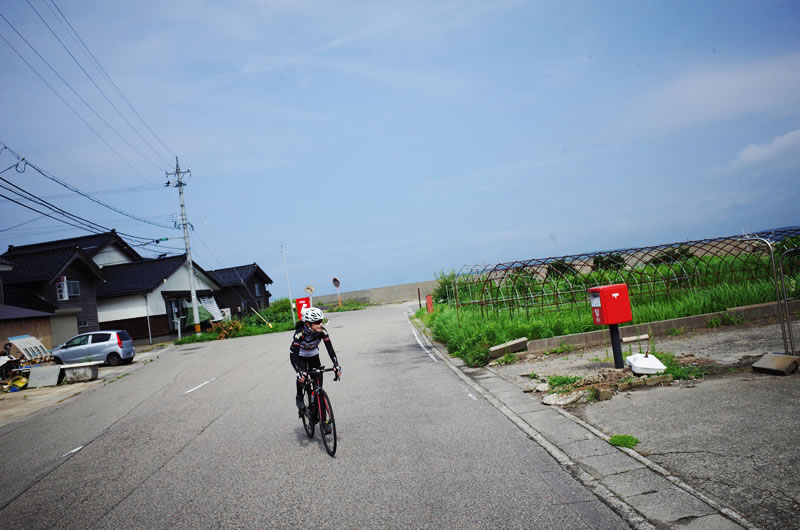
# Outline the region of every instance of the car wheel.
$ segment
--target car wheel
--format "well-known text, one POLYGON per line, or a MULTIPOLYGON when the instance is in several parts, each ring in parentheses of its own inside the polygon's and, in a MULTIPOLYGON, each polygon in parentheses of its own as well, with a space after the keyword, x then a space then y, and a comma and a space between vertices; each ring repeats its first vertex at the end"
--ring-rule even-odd
POLYGON ((132 363, 134 359, 133 357, 125 359, 122 362, 127 365, 132 363))
POLYGON ((53 361, 54 363, 59 365, 63 364, 63 361, 58 357, 53 357, 53 361))
POLYGON ((121 362, 121 358, 118 353, 112 352, 107 356, 106 360, 106 364, 107 364, 111 366, 118 366, 121 362))

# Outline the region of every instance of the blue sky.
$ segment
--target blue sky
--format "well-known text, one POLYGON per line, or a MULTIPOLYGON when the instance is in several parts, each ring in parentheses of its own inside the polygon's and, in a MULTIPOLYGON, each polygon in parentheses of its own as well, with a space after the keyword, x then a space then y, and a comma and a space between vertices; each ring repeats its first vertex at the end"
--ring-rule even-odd
MULTIPOLYGON (((800 223, 800 3, 789 1, 516 1, 376 2, 270 1, 76 2, 34 0, 2 4, 0 12, 117 132, 113 132, 72 93, 2 18, 0 32, 104 139, 98 138, 0 39, 0 140, 37 166, 126 212, 167 225, 179 209, 176 189, 159 187, 178 154, 182 166, 192 169, 185 192, 195 259, 208 270, 256 262, 276 281, 271 291, 277 298, 287 294, 280 249, 283 244, 294 296, 311 283, 320 295, 335 292, 330 278, 338 276, 344 291, 432 279, 435 272, 472 265, 713 237, 800 223), (66 29, 56 5, 157 136, 158 141, 115 95, 66 29), (41 15, 138 132, 128 126, 55 39, 36 13, 41 15)), ((98 224, 147 238, 181 237, 181 232, 144 224, 79 198, 28 168, 22 175, 12 170, 0 176, 98 224)), ((0 247, 86 234, 46 218, 9 228, 40 216, 0 198, 0 247)), ((8 151, 0 153, 0 171, 17 161, 8 151)), ((177 238, 160 245, 178 248, 183 242, 177 238)))

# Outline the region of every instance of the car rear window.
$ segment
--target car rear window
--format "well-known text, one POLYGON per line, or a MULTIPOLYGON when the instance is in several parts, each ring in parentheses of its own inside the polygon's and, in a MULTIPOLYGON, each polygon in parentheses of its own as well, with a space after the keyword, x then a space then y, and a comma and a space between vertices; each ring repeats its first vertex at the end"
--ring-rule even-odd
POLYGON ((109 333, 96 333, 92 335, 92 344, 97 343, 106 342, 110 340, 111 334, 109 333))
POLYGON ((131 340, 131 338, 127 332, 128 331, 122 330, 118 332, 118 334, 121 340, 126 341, 131 340))

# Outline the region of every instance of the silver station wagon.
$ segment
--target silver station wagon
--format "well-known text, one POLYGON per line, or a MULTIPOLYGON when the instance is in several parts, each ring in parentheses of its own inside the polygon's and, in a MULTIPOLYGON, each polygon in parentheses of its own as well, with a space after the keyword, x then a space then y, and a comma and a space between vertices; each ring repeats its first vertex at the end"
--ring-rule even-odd
POLYGON ((88 332, 77 335, 52 350, 52 354, 58 364, 67 364, 94 361, 102 361, 111 366, 132 362, 135 354, 135 350, 132 339, 125 330, 88 332))

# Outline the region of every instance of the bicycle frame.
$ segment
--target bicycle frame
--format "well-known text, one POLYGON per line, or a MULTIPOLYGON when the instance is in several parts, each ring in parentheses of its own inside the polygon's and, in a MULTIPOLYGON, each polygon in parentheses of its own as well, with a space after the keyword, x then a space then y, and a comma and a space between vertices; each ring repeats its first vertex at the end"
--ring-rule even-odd
MULTIPOLYGON (((313 417, 314 423, 318 423, 321 419, 322 413, 320 402, 318 398, 319 392, 322 388, 322 385, 317 383, 316 376, 319 376, 320 382, 322 381, 322 375, 326 372, 335 372, 335 368, 326 368, 323 365, 319 368, 313 369, 303 372, 305 376, 303 393, 309 393, 312 397, 312 403, 314 404, 313 417)), ((337 376, 334 380, 338 380, 337 376)))

